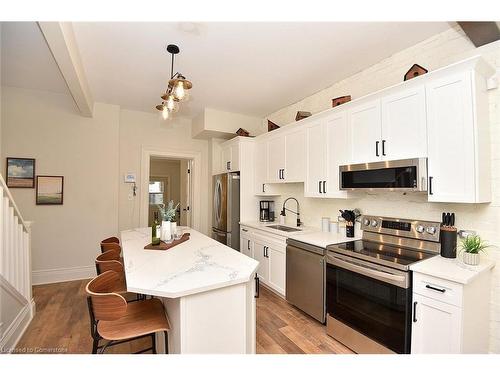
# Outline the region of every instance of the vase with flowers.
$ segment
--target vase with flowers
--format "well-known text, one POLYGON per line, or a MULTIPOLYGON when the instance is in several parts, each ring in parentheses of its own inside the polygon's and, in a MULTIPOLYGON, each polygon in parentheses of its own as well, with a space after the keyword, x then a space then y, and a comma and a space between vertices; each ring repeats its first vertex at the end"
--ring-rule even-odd
POLYGON ((167 205, 163 204, 158 204, 158 210, 162 219, 161 232, 161 239, 166 242, 171 242, 172 238, 176 231, 176 227, 177 223, 174 221, 176 213, 179 203, 175 206, 173 200, 170 200, 167 205))

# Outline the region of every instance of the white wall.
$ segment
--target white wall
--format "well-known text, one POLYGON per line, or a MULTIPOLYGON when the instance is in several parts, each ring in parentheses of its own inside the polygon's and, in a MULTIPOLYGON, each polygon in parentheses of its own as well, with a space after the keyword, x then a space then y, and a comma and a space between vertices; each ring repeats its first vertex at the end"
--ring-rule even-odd
MULTIPOLYGON (((302 219, 308 225, 319 227, 321 217, 325 216, 333 218, 337 217, 339 209, 358 207, 362 213, 398 217, 402 217, 440 221, 441 211, 456 212, 456 223, 459 228, 475 230, 493 245, 488 252, 488 256, 496 260, 498 264, 493 273, 493 279, 491 299, 491 325, 490 350, 500 354, 500 163, 500 89, 489 91, 490 124, 492 148, 492 179, 493 199, 490 204, 450 204, 428 203, 425 194, 411 194, 405 195, 398 193, 376 194, 363 194, 358 197, 347 200, 303 198, 303 184, 292 184, 278 188, 283 195, 276 200, 278 215, 283 200, 289 196, 294 196, 300 201, 302 219)), ((500 67, 500 41, 476 49, 459 28, 453 28, 426 40, 412 47, 393 55, 377 64, 296 103, 270 114, 267 118, 280 125, 293 122, 297 111, 302 110, 316 112, 330 108, 332 98, 349 94, 354 98, 379 90, 402 81, 405 73, 413 63, 417 63, 431 70, 436 69, 480 53, 498 71, 500 67)), ((286 218, 293 222, 293 214, 286 218)))
MULTIPOLYGON (((174 120, 166 122, 160 119, 158 115, 138 111, 120 110, 120 164, 119 169, 120 173, 119 196, 119 228, 124 229, 138 227, 140 220, 140 187, 135 198, 129 201, 130 186, 121 182, 125 173, 132 172, 137 174, 137 181, 141 181, 141 157, 143 149, 150 149, 181 152, 201 152, 202 170, 201 181, 208 181, 209 177, 208 168, 208 140, 196 140, 191 138, 191 121, 185 120, 174 120)), ((201 188, 200 207, 193 208, 201 211, 201 232, 208 234, 208 210, 209 204, 208 189, 201 188)))
POLYGON ((36 158, 36 175, 64 175, 64 204, 55 206, 35 205, 35 189, 11 189, 12 194, 24 218, 29 221, 34 221, 32 232, 32 260, 34 283, 47 281, 47 277, 59 276, 65 278, 68 273, 85 276, 94 271, 94 259, 99 250, 99 241, 107 236, 116 235, 118 228, 118 151, 119 107, 96 103, 94 118, 83 117, 77 111, 71 97, 67 95, 7 87, 3 87, 2 104, 2 159, 8 156, 36 158))

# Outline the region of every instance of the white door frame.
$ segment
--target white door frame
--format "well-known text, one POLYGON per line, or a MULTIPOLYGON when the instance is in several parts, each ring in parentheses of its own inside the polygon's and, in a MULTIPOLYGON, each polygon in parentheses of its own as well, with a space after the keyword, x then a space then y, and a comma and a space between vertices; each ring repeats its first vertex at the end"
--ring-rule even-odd
POLYGON ((201 152, 194 152, 178 150, 169 150, 146 147, 142 148, 141 164, 140 187, 139 195, 140 197, 140 227, 148 227, 149 195, 150 161, 151 157, 160 157, 178 159, 184 159, 191 160, 192 173, 190 196, 189 200, 191 203, 190 209, 191 213, 191 225, 194 230, 202 231, 201 224, 201 177, 202 173, 201 168, 201 152))

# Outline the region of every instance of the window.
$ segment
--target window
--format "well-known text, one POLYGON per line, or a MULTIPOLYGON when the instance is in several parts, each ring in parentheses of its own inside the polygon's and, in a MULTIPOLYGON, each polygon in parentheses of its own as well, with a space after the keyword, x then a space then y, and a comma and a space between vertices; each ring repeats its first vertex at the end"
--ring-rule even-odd
POLYGON ((161 181, 150 181, 149 186, 149 204, 152 205, 162 204, 163 203, 164 183, 161 181))

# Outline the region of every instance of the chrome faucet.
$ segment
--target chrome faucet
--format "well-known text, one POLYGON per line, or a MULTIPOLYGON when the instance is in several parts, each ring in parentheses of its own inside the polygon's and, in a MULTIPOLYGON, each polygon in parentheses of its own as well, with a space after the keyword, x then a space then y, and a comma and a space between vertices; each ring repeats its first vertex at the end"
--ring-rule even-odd
POLYGON ((300 207, 299 203, 297 199, 292 197, 288 197, 283 203, 283 205, 281 213, 282 216, 286 216, 286 211, 292 212, 293 213, 297 215, 297 227, 301 226, 302 224, 300 220, 300 207), (295 201, 297 205, 297 210, 296 212, 286 208, 286 202, 290 200, 295 200, 295 201))

